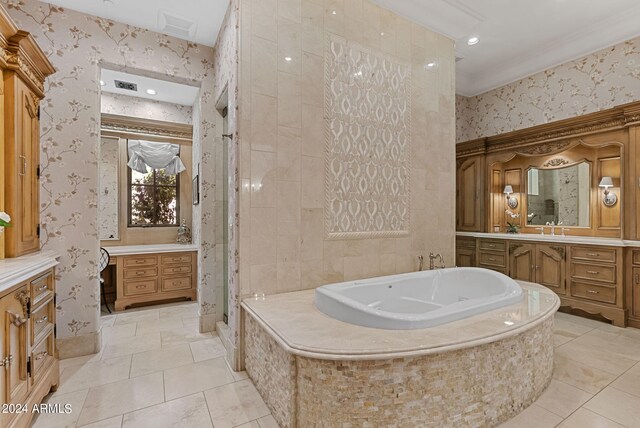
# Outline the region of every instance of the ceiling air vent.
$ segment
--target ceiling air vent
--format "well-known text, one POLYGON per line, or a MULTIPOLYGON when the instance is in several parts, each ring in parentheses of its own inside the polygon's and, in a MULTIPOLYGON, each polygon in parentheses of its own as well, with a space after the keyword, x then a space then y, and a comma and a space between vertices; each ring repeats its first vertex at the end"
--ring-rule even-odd
POLYGON ((175 15, 164 10, 159 10, 158 22, 161 33, 172 35, 184 39, 192 39, 195 35, 197 27, 196 23, 186 18, 175 15))
POLYGON ((114 80, 115 87, 119 89, 122 89, 132 91, 136 91, 137 93, 137 84, 118 80, 114 80))

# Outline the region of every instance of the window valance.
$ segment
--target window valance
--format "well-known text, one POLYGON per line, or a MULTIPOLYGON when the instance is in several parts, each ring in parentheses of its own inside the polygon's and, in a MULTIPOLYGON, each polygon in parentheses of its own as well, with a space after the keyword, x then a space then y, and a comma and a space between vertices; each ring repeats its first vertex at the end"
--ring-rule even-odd
POLYGON ((147 173, 147 166, 153 169, 163 169, 167 174, 176 175, 186 169, 179 156, 179 145, 170 143, 160 143, 138 140, 128 140, 128 149, 129 159, 128 166, 133 170, 145 174, 147 173))

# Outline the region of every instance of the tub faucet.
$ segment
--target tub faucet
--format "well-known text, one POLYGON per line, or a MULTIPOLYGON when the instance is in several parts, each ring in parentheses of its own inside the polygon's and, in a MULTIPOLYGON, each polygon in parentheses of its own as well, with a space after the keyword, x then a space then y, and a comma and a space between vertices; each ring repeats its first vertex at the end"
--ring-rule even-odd
POLYGON ((438 259, 440 260, 440 263, 437 269, 441 269, 445 267, 444 259, 440 253, 434 255, 432 252, 429 254, 429 258, 430 264, 429 269, 432 270, 436 269, 435 264, 435 260, 438 259))
POLYGON ((424 260, 424 256, 423 255, 419 255, 418 257, 419 263, 418 271, 422 271, 423 269, 424 260))

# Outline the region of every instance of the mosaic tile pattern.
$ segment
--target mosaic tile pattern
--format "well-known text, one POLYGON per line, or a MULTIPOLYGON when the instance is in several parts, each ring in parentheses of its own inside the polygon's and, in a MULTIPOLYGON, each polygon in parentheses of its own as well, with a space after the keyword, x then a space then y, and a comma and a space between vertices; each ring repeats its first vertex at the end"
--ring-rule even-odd
POLYGON ((288 355, 251 317, 246 317, 246 370, 281 427, 297 427, 316 426, 320 420, 323 426, 457 426, 494 426, 511 418, 533 403, 543 392, 551 380, 553 369, 553 317, 523 333, 481 346, 440 354, 372 361, 328 361, 288 355), (296 406, 291 405, 292 393, 296 406))
POLYGON ((411 75, 410 67, 406 64, 341 37, 332 36, 327 39, 325 59, 325 106, 326 124, 325 190, 326 194, 325 214, 326 230, 331 238, 354 238, 408 235, 409 227, 410 199, 411 75))

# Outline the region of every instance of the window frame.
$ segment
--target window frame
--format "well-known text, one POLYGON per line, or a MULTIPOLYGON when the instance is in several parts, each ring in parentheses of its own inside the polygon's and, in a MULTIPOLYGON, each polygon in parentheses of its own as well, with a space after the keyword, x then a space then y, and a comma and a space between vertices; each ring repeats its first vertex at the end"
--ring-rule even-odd
MULTIPOLYGON (((132 182, 132 168, 125 166, 127 170, 127 228, 175 228, 180 226, 180 177, 181 173, 176 174, 176 182, 175 186, 161 185, 156 184, 157 182, 157 169, 152 169, 154 185, 136 184, 136 186, 153 187, 154 191, 153 193, 154 207, 157 205, 156 200, 157 194, 155 190, 157 188, 176 188, 176 224, 159 224, 155 223, 141 224, 132 223, 132 186, 134 185, 132 182)), ((129 155, 127 150, 127 161, 129 161, 129 155)), ((181 149, 178 153, 178 158, 180 156, 181 149)), ((154 212, 154 216, 157 217, 157 212, 154 212)), ((128 139, 127 141, 127 148, 128 146, 128 139)))

